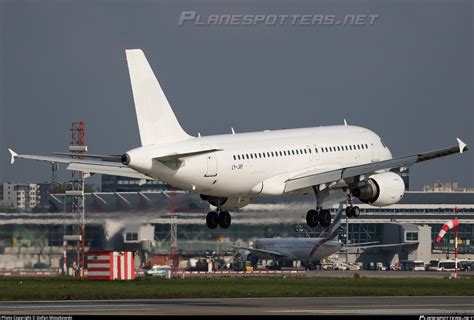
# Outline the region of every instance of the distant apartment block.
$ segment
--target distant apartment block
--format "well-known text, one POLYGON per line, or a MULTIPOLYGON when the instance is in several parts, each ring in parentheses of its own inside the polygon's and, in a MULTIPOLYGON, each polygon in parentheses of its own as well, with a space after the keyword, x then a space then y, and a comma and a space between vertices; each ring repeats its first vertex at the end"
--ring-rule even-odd
POLYGON ((7 182, 3 184, 3 206, 7 208, 13 209, 30 210, 39 204, 40 199, 39 190, 39 185, 32 183, 23 183, 7 182))

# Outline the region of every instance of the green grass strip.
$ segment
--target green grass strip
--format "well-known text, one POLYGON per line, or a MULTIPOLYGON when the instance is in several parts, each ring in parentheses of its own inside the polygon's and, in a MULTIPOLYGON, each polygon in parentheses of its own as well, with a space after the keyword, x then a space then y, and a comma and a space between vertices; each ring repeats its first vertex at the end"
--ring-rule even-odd
POLYGON ((402 278, 319 278, 294 276, 285 278, 275 277, 228 277, 172 279, 168 280, 160 278, 140 278, 133 281, 94 281, 82 279, 65 278, 0 277, 0 300, 6 301, 25 300, 66 300, 85 299, 89 300, 102 299, 144 299, 230 297, 293 297, 324 296, 328 297, 345 296, 444 296, 456 295, 461 296, 474 296, 474 279, 467 278, 459 279, 413 278, 406 279, 402 278))

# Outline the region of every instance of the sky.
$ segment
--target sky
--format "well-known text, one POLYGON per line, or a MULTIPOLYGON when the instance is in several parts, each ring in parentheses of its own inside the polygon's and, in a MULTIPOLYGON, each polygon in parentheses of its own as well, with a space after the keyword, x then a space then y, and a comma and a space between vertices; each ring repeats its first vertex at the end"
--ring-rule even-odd
MULTIPOLYGON (((71 139, 70 130, 71 122, 84 120, 86 124, 86 143, 91 153, 120 154, 140 144, 124 50, 128 48, 143 49, 184 129, 192 135, 230 134, 232 125, 236 132, 342 124, 345 118, 349 124, 367 127, 380 135, 395 157, 413 154, 456 145, 456 136, 470 145, 474 145, 474 120, 473 2, 456 0, 410 1, 381 0, 377 1, 216 1, 123 1, 100 0, 94 1, 44 1, 0 0, 0 181, 46 181, 50 179, 50 167, 47 163, 19 160, 11 167, 8 147, 20 153, 46 154, 52 151, 66 151, 71 139), (200 15, 204 22, 211 15, 332 15, 341 20, 348 16, 376 15, 375 22, 361 25, 275 24, 256 23, 251 25, 197 25, 195 20, 179 24, 182 13, 188 11, 200 15)), ((418 190, 437 181, 458 181, 461 186, 474 187, 473 150, 465 153, 414 165, 410 170, 411 189, 418 190)), ((59 178, 66 179, 71 176, 62 168, 59 178)))

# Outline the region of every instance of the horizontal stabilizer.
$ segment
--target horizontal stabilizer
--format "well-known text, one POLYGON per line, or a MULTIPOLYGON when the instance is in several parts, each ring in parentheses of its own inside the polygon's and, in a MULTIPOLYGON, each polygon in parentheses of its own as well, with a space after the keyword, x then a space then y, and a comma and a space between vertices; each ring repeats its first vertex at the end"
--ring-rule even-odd
POLYGON ((82 158, 86 158, 97 159, 114 161, 119 162, 121 161, 121 155, 101 155, 82 153, 83 154, 73 153, 53 152, 51 154, 65 156, 76 157, 80 156, 82 158))

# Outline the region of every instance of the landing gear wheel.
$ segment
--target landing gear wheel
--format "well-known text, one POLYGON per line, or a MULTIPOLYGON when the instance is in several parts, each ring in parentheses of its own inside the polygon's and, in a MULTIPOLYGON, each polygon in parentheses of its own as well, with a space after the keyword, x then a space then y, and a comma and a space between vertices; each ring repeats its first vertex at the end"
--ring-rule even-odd
POLYGON ((218 223, 221 228, 226 229, 231 225, 231 217, 229 212, 227 211, 221 211, 218 216, 218 223))
POLYGON ((330 210, 321 210, 320 214, 319 215, 319 221, 322 227, 328 227, 331 223, 331 215, 329 211, 330 210))
POLYGON ((360 211, 359 207, 355 206, 351 208, 351 213, 352 217, 355 217, 356 218, 360 216, 360 211))
POLYGON ((307 225, 312 228, 317 226, 319 222, 318 219, 318 212, 315 210, 310 210, 307 212, 306 219, 307 225))
POLYGON ((347 217, 350 218, 352 217, 352 208, 354 207, 350 207, 350 206, 346 208, 345 211, 347 217))
POLYGON ((211 229, 215 229, 217 227, 218 223, 218 213, 214 211, 212 211, 207 214, 206 221, 207 226, 211 229))

